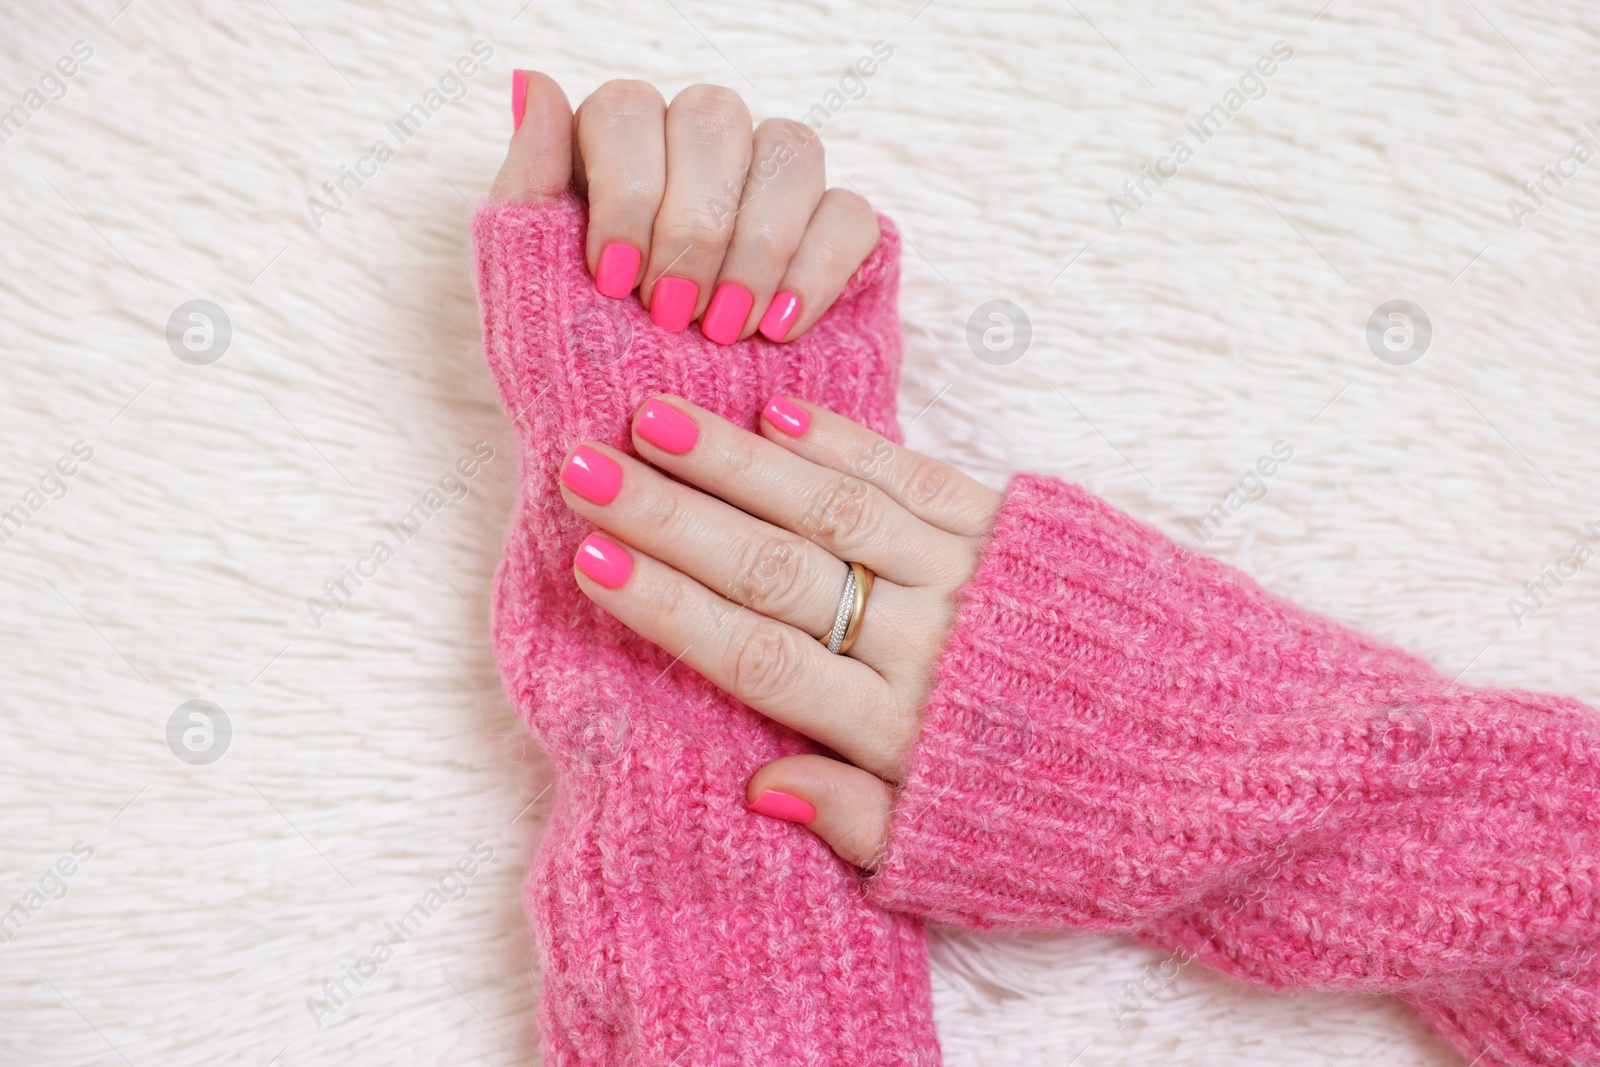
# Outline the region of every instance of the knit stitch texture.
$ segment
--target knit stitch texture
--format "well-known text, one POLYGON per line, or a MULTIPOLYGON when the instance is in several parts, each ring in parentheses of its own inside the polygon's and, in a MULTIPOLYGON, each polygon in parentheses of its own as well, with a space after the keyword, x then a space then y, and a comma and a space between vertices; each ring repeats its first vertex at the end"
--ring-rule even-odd
POLYGON ((538 1022, 545 1063, 555 1066, 937 1065, 926 940, 919 920, 882 911, 861 899, 857 874, 804 828, 750 813, 744 806, 745 784, 758 767, 784 754, 824 751, 812 741, 746 708, 673 659, 675 655, 638 638, 581 594, 572 576, 572 557, 590 527, 564 504, 557 488, 558 465, 576 442, 594 438, 631 452, 628 427, 638 405, 657 392, 674 392, 751 429, 774 391, 810 399, 899 440, 894 414, 901 345, 896 313, 899 238, 886 218, 879 244, 820 322, 794 343, 714 345, 692 327, 679 334, 659 330, 634 296, 618 302, 598 295, 583 259, 586 212, 570 195, 552 203, 485 205, 473 219, 486 355, 520 442, 521 494, 496 580, 494 649, 510 698, 553 761, 553 813, 531 864, 525 900, 544 968, 538 1022))
POLYGON ((1050 477, 1014 477, 975 576, 966 588, 893 815, 888 848, 864 883, 866 898, 887 908, 972 927, 1125 932, 1258 985, 1399 994, 1474 1062, 1528 1065, 1600 1065, 1600 716, 1569 698, 1456 685, 1416 658, 1286 603, 1227 565, 1189 552, 1077 487, 1050 477))
POLYGON ((1456 685, 1416 658, 1285 603, 1226 565, 1192 554, 1077 487, 1045 476, 1017 475, 966 588, 892 815, 888 847, 869 875, 847 869, 810 833, 744 811, 744 782, 772 757, 821 748, 735 702, 588 603, 571 580, 571 558, 587 527, 561 503, 555 476, 567 448, 586 437, 628 448, 628 417, 652 393, 674 391, 751 428, 771 392, 803 396, 898 439, 892 413, 900 347, 894 312, 898 239, 892 226, 831 311, 797 343, 721 345, 656 329, 634 299, 613 303, 596 294, 583 263, 584 212, 570 197, 551 204, 486 206, 475 217, 487 357, 520 437, 524 487, 497 582, 495 651, 510 695, 556 764, 555 811, 529 873, 527 905, 544 961, 540 1037, 548 1064, 937 1064, 921 917, 973 927, 1121 931, 1257 985, 1398 994, 1473 1061, 1525 1067, 1600 1063, 1600 716, 1569 698, 1456 685))

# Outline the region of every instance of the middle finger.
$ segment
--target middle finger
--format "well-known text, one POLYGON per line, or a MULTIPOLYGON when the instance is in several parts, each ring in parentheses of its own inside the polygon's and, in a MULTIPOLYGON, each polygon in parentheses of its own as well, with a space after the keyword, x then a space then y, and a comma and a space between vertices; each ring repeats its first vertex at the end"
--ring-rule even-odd
POLYGON ((722 345, 752 335, 782 281, 824 191, 824 165, 821 138, 794 120, 769 119, 754 131, 753 160, 715 293, 700 326, 706 337, 722 345))
POLYGON ((749 111, 736 92, 719 86, 695 85, 680 92, 668 107, 666 121, 667 184, 652 236, 649 263, 640 295, 657 327, 680 331, 701 314, 707 304, 730 237, 752 151, 752 129, 749 111))

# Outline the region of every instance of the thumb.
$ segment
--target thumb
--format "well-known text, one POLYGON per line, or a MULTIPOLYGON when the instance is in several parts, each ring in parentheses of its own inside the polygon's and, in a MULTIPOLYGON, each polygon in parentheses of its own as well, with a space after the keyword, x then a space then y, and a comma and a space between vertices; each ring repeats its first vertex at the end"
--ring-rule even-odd
POLYGON ((824 840, 842 859, 859 867, 870 867, 886 848, 890 813, 895 797, 894 788, 873 774, 849 764, 815 754, 801 754, 779 758, 758 770, 747 785, 747 804, 752 811, 805 825, 824 840))
POLYGON ((495 202, 535 202, 558 197, 569 186, 572 176, 572 110, 563 91, 549 76, 538 71, 513 71, 512 101, 514 130, 507 155, 491 190, 490 199, 495 202))

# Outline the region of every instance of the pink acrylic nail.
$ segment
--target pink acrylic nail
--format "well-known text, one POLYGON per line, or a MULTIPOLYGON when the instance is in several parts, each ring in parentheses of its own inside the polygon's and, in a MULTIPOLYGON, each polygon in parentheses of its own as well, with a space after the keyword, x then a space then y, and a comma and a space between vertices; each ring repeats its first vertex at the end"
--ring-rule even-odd
POLYGON ((814 806, 803 799, 783 792, 769 789, 763 791, 755 800, 748 805, 749 810, 783 820, 807 825, 816 818, 816 812, 814 806))
POLYGON ((524 117, 527 91, 527 80, 524 71, 518 69, 513 71, 512 82, 512 103, 514 132, 519 129, 524 117))
POLYGON ((633 562, 630 555, 622 548, 599 534, 591 534, 581 544, 575 558, 575 565, 582 573, 609 589, 617 589, 627 581, 633 570, 633 562))
POLYGON ((683 330, 690 323, 698 296, 698 284, 690 280, 673 276, 663 276, 658 280, 652 293, 650 313, 652 322, 662 329, 675 332, 683 330))
POLYGON ((640 250, 624 242, 612 241, 605 246, 598 260, 595 279, 597 289, 601 294, 611 298, 621 299, 629 295, 635 285, 642 256, 640 250))
POLYGON ((762 335, 775 342, 783 341, 800 314, 800 300, 797 294, 786 290, 775 296, 765 312, 758 326, 758 330, 762 335))
POLYGON ((725 282, 715 290, 701 322, 701 331, 706 337, 719 344, 730 344, 736 341, 744 327, 754 302, 753 294, 746 287, 734 282, 725 282))
POLYGON ((652 398, 643 405, 635 419, 634 428, 641 438, 671 453, 679 455, 687 453, 696 443, 699 431, 694 421, 675 407, 661 400, 652 398))
POLYGON ((810 416, 805 410, 780 394, 772 397, 762 413, 771 424, 790 436, 797 437, 805 433, 809 426, 810 416))
POLYGON ((571 489, 593 503, 601 505, 609 504, 616 496, 620 489, 622 481, 622 470, 615 461, 585 445, 580 445, 571 455, 561 471, 561 481, 571 489))

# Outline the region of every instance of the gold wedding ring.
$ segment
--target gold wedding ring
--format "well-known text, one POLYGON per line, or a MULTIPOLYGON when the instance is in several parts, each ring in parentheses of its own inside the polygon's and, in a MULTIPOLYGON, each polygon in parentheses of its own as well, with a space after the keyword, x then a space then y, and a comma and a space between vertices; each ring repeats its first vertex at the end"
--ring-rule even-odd
POLYGON ((831 652, 840 655, 846 654, 857 639, 865 613, 866 602, 875 578, 874 572, 862 564, 850 561, 836 611, 834 623, 830 631, 818 640, 831 652))

